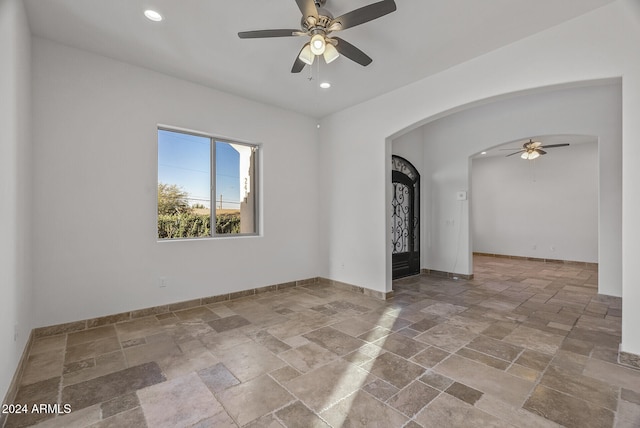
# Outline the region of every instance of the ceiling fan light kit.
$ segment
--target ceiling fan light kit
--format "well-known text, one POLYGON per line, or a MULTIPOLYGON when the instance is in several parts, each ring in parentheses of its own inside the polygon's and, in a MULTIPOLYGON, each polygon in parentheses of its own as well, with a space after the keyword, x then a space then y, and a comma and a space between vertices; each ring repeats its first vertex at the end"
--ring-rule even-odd
POLYGON ((538 152, 534 151, 530 152, 523 152, 521 156, 522 159, 529 160, 533 160, 539 157, 540 155, 538 152))
POLYGON ((339 57, 339 54, 337 50, 333 44, 329 43, 327 44, 326 44, 323 56, 327 64, 331 63, 339 57))
POLYGON ((298 57, 302 62, 308 65, 312 65, 315 59, 315 54, 312 53, 310 43, 306 43, 308 44, 305 44, 298 57))
POLYGON ((326 44, 324 36, 318 33, 311 38, 311 51, 313 54, 318 56, 323 54, 324 53, 326 44))
POLYGON ((329 37, 332 32, 338 31, 357 26, 381 17, 396 10, 395 0, 383 0, 357 9, 335 18, 328 10, 323 8, 327 0, 295 0, 302 14, 301 25, 301 30, 291 29, 260 30, 239 32, 238 36, 242 39, 249 38, 257 38, 303 36, 307 36, 311 39, 305 44, 296 58, 291 73, 299 73, 307 65, 312 65, 316 56, 322 56, 328 65, 342 55, 363 66, 369 65, 373 60, 358 48, 337 37, 329 37))

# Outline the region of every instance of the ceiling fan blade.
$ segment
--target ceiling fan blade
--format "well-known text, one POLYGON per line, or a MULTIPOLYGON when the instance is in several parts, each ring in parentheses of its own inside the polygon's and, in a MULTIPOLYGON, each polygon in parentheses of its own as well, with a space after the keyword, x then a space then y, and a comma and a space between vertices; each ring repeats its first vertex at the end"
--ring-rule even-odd
POLYGON ((336 50, 342 55, 363 66, 369 65, 372 61, 372 59, 358 48, 342 39, 337 37, 333 37, 332 39, 337 41, 336 50))
POLYGON ((306 43, 302 48, 299 53, 296 57, 296 59, 291 70, 291 73, 299 73, 304 69, 305 63, 299 58, 300 54, 305 47, 309 45, 309 43, 306 43))
POLYGON ((260 38, 283 37, 297 36, 303 34, 300 30, 296 29, 272 29, 268 30, 263 30, 249 31, 239 32, 238 35, 241 39, 260 38))
POLYGON ((394 0, 384 0, 354 10, 338 17, 332 20, 329 26, 330 27, 339 22, 339 29, 344 30, 342 29, 350 28, 365 23, 383 16, 396 10, 396 5, 394 0))
POLYGON ((530 143, 530 147, 534 149, 538 148, 542 146, 542 143, 540 142, 532 142, 534 143, 530 143))
POLYGON ((314 0, 295 0, 302 14, 305 21, 307 17, 312 16, 318 19, 318 11, 314 0))
POLYGON ((525 152, 525 150, 518 150, 517 152, 511 153, 505 156, 506 157, 512 156, 520 153, 525 152))
POLYGON ((567 143, 562 143, 562 144, 544 145, 539 147, 542 148, 550 148, 557 147, 568 146, 571 144, 567 143))
POLYGON ((547 152, 539 148, 538 147, 535 151, 541 155, 543 155, 547 154, 547 152))

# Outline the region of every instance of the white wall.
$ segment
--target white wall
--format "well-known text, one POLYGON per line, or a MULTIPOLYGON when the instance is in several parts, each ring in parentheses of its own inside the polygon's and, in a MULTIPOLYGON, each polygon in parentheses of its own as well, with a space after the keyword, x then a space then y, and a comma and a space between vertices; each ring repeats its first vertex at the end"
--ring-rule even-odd
POLYGON ((318 188, 317 137, 316 121, 299 114, 281 110, 35 37, 33 41, 34 145, 35 154, 34 175, 35 234, 38 244, 35 252, 35 324, 39 326, 95 317, 129 310, 318 276, 318 201, 312 189, 318 188), (262 144, 261 164, 262 237, 252 237, 165 242, 156 241, 157 124, 175 126, 246 142, 262 144), (168 288, 159 290, 158 279, 165 276, 168 288))
MULTIPOLYGON (((479 157, 472 160, 471 218, 473 251, 486 253, 598 263, 598 145, 594 138, 593 142, 575 144, 568 147, 549 149, 547 154, 533 161, 522 160, 518 155, 507 158, 503 156, 479 157)), ((621 202, 618 207, 618 213, 621 209, 621 202)))
MULTIPOLYGON (((623 203, 621 228, 623 237, 636 237, 622 241, 623 351, 640 354, 640 334, 633 329, 640 324, 640 313, 632 309, 640 304, 640 287, 635 286, 637 274, 634 267, 640 254, 640 222, 640 198, 635 183, 640 182, 640 169, 634 167, 640 160, 640 123, 636 119, 640 114, 640 59, 637 54, 636 42, 640 36, 638 5, 632 0, 621 0, 613 4, 395 91, 327 117, 321 122, 321 164, 333 166, 323 177, 323 211, 328 216, 324 223, 323 244, 329 258, 324 274, 333 279, 352 283, 383 291, 391 290, 390 272, 391 262, 387 232, 390 213, 386 203, 390 198, 390 170, 388 166, 392 140, 409 128, 460 109, 473 103, 492 99, 520 91, 578 82, 623 76, 622 87, 623 157, 622 180, 623 203), (359 184, 360 191, 354 197, 350 187, 343 184, 351 182, 359 184)), ((449 165, 455 169, 468 169, 468 161, 449 165)), ((617 234, 601 230, 600 236, 616 238, 617 234)), ((470 254, 469 242, 460 250, 470 254)), ((454 182, 455 186, 469 184, 454 182)))
POLYGON ((0 56, 2 63, 0 70, 0 222, 4 226, 0 243, 0 400, 5 396, 26 343, 31 326, 32 298, 32 280, 30 270, 31 235, 30 230, 31 209, 30 198, 31 187, 30 170, 31 142, 29 128, 30 120, 30 33, 22 2, 15 0, 0 0, 0 56), (17 327, 17 340, 14 340, 14 332, 17 327))
POLYGON ((424 142, 423 129, 421 128, 416 128, 415 130, 405 133, 392 141, 392 154, 403 157, 412 163, 412 164, 418 171, 421 175, 423 173, 424 151, 424 147, 423 140, 424 142))

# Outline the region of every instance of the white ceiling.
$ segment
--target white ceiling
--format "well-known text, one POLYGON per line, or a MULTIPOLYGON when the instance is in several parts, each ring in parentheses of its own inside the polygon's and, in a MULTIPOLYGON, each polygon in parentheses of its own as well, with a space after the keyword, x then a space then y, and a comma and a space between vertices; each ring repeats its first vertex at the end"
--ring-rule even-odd
MULTIPOLYGON (((313 66, 313 80, 308 80, 311 74, 308 66, 299 74, 291 74, 290 70, 297 54, 307 38, 300 37, 240 40, 237 31, 280 28, 299 28, 301 13, 293 0, 24 0, 32 31, 35 35, 231 93, 319 118, 400 87, 551 27, 614 1, 613 0, 396 0, 397 11, 376 20, 334 34, 352 43, 374 59, 371 65, 363 67, 343 57, 328 65, 319 60, 313 66), (164 16, 165 20, 157 24, 144 18, 143 10, 153 8, 164 16), (329 81, 333 86, 325 91, 318 87, 319 81, 329 81)), ((336 17, 377 0, 327 0, 326 8, 336 17)))

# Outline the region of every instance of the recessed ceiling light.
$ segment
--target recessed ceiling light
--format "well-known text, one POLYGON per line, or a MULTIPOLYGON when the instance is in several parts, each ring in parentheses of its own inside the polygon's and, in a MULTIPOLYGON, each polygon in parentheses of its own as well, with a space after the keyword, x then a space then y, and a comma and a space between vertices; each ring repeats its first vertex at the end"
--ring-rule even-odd
POLYGON ((322 82, 320 85, 321 88, 323 89, 327 89, 331 87, 331 84, 328 82, 322 82))
POLYGON ((488 152, 485 151, 481 152, 481 155, 486 155, 487 153, 488 152))
POLYGON ((144 14, 149 20, 157 22, 162 21, 163 17, 158 12, 149 9, 144 11, 144 14))

